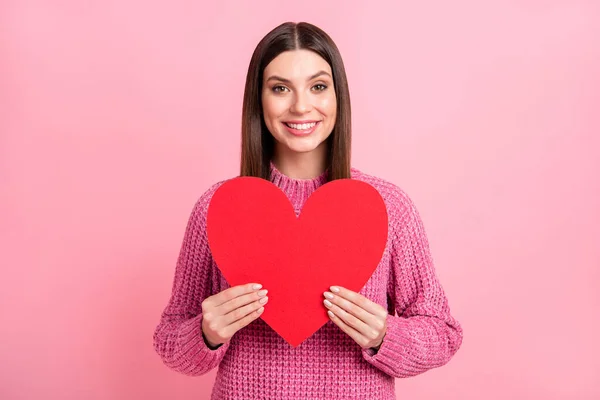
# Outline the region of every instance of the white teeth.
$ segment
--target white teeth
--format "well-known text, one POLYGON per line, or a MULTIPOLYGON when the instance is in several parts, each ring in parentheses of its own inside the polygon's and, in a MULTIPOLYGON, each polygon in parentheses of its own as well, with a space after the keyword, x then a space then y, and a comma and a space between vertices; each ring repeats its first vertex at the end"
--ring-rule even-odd
POLYGON ((303 130, 309 129, 315 126, 316 124, 316 122, 312 122, 314 123, 298 124, 287 123, 287 125, 294 129, 303 130))

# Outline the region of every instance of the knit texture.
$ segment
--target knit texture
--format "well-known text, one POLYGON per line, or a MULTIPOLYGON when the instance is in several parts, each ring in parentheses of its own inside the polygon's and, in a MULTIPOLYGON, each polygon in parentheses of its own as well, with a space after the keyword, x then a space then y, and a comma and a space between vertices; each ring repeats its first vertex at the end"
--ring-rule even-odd
MULTIPOLYGON (((205 229, 207 209, 213 193, 224 181, 214 185, 200 196, 191 213, 177 261, 171 296, 154 333, 154 348, 168 367, 183 374, 198 376, 218 367, 211 398, 215 400, 236 399, 361 399, 395 399, 395 379, 414 376, 447 363, 461 346, 463 334, 461 324, 451 315, 447 298, 436 274, 425 230, 415 205, 405 192, 395 185, 352 168, 352 178, 368 183, 378 190, 386 204, 389 222, 387 243, 379 265, 360 293, 388 310, 387 332, 379 350, 363 349, 330 320, 326 324, 298 347, 292 348, 260 318, 236 333, 231 340, 215 350, 208 348, 203 338, 201 304, 204 299, 230 287, 212 258, 205 229)), ((309 196, 327 181, 327 171, 313 179, 293 179, 286 176, 271 163, 271 181, 286 194, 298 216, 309 196)))

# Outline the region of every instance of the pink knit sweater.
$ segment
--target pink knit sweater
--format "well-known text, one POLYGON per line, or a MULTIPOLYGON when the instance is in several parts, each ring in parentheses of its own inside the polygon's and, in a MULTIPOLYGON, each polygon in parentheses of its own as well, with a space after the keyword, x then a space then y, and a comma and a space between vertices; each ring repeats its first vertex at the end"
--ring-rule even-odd
MULTIPOLYGON (((387 245, 377 270, 359 293, 389 309, 387 333, 379 350, 362 349, 331 321, 296 348, 292 348, 260 318, 236 333, 231 340, 215 350, 208 348, 204 341, 201 328, 201 301, 229 287, 211 256, 205 229, 207 208, 213 193, 224 182, 219 182, 204 193, 196 203, 189 220, 177 262, 171 296, 154 333, 154 348, 167 366, 183 374, 199 376, 219 367, 212 393, 212 399, 328 399, 395 399, 394 378, 410 377, 446 364, 462 344, 462 329, 458 321, 452 317, 444 291, 436 275, 423 225, 415 206, 406 193, 393 184, 353 169, 351 177, 369 183, 380 192, 388 208, 389 226, 387 245)), ((271 181, 287 194, 298 215, 310 194, 326 182, 326 173, 314 179, 293 179, 284 175, 271 164, 271 181)))

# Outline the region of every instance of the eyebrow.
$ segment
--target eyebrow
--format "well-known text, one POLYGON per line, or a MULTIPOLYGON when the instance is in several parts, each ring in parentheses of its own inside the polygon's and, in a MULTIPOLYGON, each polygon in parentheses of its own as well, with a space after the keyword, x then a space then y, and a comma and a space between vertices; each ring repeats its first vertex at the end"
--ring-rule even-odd
MULTIPOLYGON (((272 81, 270 80, 275 80, 283 82, 289 84, 291 83, 291 81, 287 79, 275 75, 271 75, 265 82, 272 81)), ((306 79, 309 81, 314 79, 322 75, 326 75, 330 77, 331 79, 331 75, 327 72, 322 70, 306 79)))

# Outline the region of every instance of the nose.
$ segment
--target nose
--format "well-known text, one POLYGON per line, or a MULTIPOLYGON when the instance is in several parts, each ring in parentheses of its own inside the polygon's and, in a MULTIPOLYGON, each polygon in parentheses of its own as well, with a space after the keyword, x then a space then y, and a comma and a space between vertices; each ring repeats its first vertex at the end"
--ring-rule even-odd
POLYGON ((306 94, 302 93, 297 93, 294 99, 294 101, 291 107, 291 111, 292 113, 301 114, 308 112, 311 108, 310 100, 308 96, 306 94))

